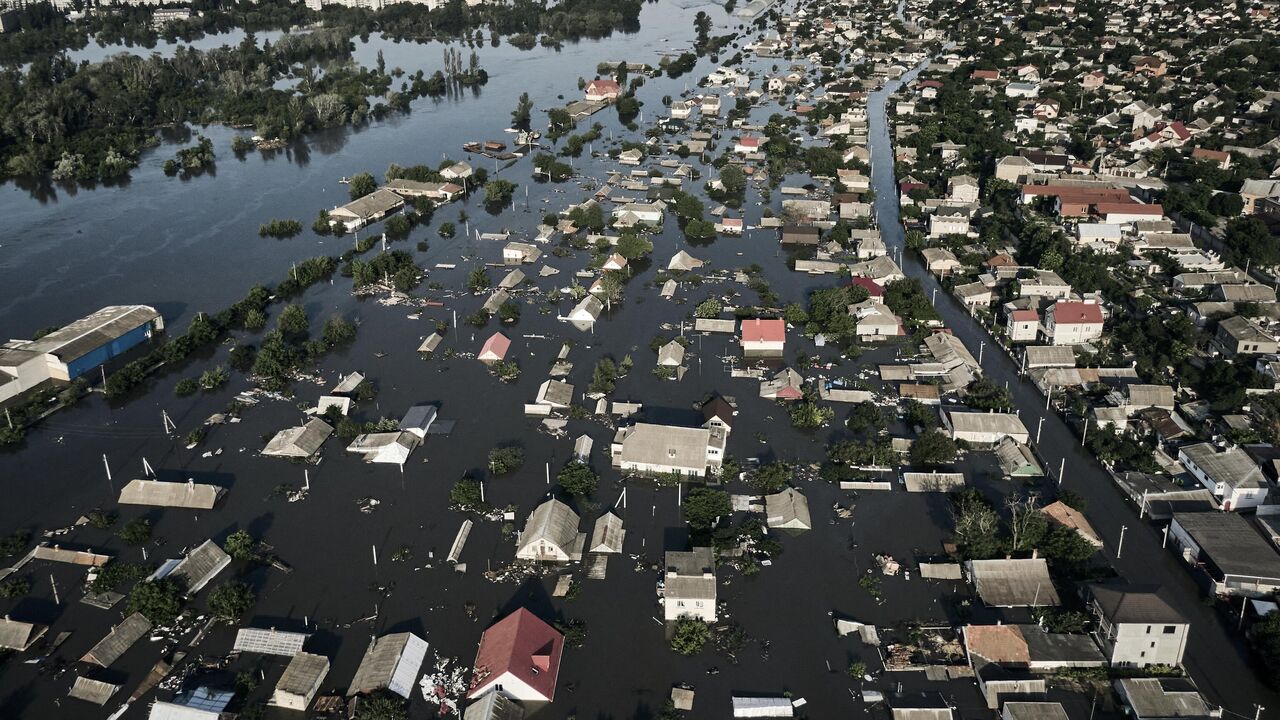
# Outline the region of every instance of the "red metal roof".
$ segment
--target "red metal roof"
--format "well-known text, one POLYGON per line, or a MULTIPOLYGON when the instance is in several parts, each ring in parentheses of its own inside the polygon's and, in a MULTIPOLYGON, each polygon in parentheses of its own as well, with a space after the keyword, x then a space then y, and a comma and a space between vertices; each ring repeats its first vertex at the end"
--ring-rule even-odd
POLYGON ((1055 324, 1094 324, 1103 322, 1103 315, 1099 305, 1092 303, 1061 301, 1054 305, 1052 309, 1054 316, 1055 324))
POLYGON ((480 360, 488 357, 504 358, 510 347, 510 340, 500 332, 495 332, 483 345, 479 355, 480 360))
POLYGON ((754 342, 785 342, 785 322, 780 319, 748 319, 741 322, 741 339, 743 343, 754 342))
POLYGON ((1037 321, 1038 323, 1039 317, 1037 311, 1028 309, 1026 310, 1015 310, 1010 315, 1011 320, 1016 322, 1037 321))
POLYGON ((509 673, 549 700, 554 698, 559 667, 563 650, 563 635, 526 609, 521 608, 492 626, 482 635, 473 671, 468 697, 476 697, 476 690, 484 690, 491 680, 509 673))
POLYGON ((850 286, 857 286, 866 289, 870 297, 882 297, 884 293, 883 287, 873 279, 864 277, 852 277, 849 283, 850 286))
POLYGON ((1163 209, 1161 204, 1121 203, 1097 203, 1096 208, 1097 214, 1104 215, 1110 213, 1133 214, 1137 214, 1157 216, 1163 216, 1163 209))

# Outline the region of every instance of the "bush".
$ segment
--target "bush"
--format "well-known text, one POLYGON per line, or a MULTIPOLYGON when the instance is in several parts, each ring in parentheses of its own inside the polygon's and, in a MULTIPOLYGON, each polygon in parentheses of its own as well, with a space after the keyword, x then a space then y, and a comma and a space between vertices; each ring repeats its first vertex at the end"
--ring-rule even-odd
POLYGON ((936 429, 928 429, 914 440, 910 448, 909 457, 911 464, 919 466, 936 466, 948 464, 954 461, 957 451, 957 445, 952 439, 936 429))
POLYGON ((728 493, 722 490, 700 487, 689 491, 682 504, 682 508, 687 524, 695 530, 711 528, 717 518, 731 514, 732 506, 728 493))
POLYGON ((246 530, 240 529, 230 534, 224 542, 223 549, 232 559, 244 561, 255 559, 257 542, 246 530))
POLYGON ((144 544, 150 540, 152 533, 151 523, 146 518, 135 518, 124 525, 119 534, 120 539, 128 545, 137 546, 144 544))
POLYGON ((590 497, 597 490, 599 478, 585 463, 576 461, 568 464, 557 475, 557 482, 564 491, 575 497, 590 497))
POLYGON ((342 345, 350 342, 356 337, 356 327, 351 323, 341 316, 334 315, 325 324, 322 332, 324 339, 332 345, 342 345))
POLYGON ((482 499, 483 493, 480 482, 468 477, 463 477, 456 482, 450 492, 450 503, 456 509, 468 512, 486 512, 490 506, 482 499))
POLYGON ((251 588, 245 583, 238 581, 230 581, 219 586, 210 593, 209 600, 209 608, 216 618, 225 622, 233 623, 237 621, 252 608, 256 598, 251 588))
POLYGON ((503 475, 513 472, 521 467, 524 461, 524 454, 522 449, 517 447, 501 447, 490 450, 488 457, 488 470, 495 475, 503 475))
POLYGON ((682 616, 675 621, 673 634, 670 643, 672 650, 680 655, 691 656, 701 652, 710 636, 710 630, 706 623, 697 618, 689 616, 682 616))
POLYGON ((175 393, 180 397, 186 397, 196 393, 199 389, 199 384, 196 378, 183 378, 176 383, 175 388, 175 393))
POLYGON ((130 594, 126 610, 127 615, 136 612, 143 614, 153 625, 167 625, 173 622, 179 615, 182 605, 181 590, 171 578, 145 581, 137 585, 130 594))
POLYGON ((272 237, 281 239, 294 237, 302 231, 303 227, 301 223, 295 220, 290 219, 288 220, 273 220, 260 226, 259 233, 260 237, 272 237))

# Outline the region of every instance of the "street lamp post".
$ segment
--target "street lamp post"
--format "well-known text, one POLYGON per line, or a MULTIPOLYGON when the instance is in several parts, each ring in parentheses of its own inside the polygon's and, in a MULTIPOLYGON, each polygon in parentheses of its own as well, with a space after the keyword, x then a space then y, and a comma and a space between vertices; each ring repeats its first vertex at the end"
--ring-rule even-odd
POLYGON ((1041 436, 1043 425, 1045 419, 1043 415, 1039 419, 1037 427, 1036 440, 1036 444, 1039 445, 1040 443, 1041 436))
POLYGON ((1116 554, 1116 559, 1120 559, 1127 526, 1122 525, 1122 527, 1118 544, 1116 554))

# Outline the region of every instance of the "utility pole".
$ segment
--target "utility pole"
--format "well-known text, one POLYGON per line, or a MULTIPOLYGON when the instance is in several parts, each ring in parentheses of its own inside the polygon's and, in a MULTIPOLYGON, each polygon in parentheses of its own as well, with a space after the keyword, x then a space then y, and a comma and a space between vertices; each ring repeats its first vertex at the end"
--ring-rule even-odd
POLYGON ((1117 548, 1116 555, 1116 559, 1120 559, 1124 540, 1127 529, 1127 525, 1122 525, 1119 542, 1117 548))
POLYGON ((1084 447, 1086 441, 1089 424, 1088 418, 1085 418, 1082 434, 1081 446, 1084 447))
POLYGON ((1065 469, 1065 457, 1063 457, 1060 463, 1060 467, 1058 477, 1058 484, 1060 488, 1063 481, 1063 477, 1065 469))
POLYGON ((1037 447, 1040 444, 1042 429, 1045 418, 1043 414, 1039 419, 1037 427, 1036 440, 1037 447))
POLYGON ((1259 704, 1255 704, 1255 716, 1254 720, 1260 720, 1260 716, 1265 707, 1259 704))
POLYGON ((1167 544, 1169 529, 1169 525, 1165 525, 1163 529, 1162 549, 1167 548, 1167 544))
POLYGON ((56 581, 53 575, 54 574, 50 574, 50 580, 55 603, 55 605, 60 605, 60 601, 56 581))
MULTIPOLYGON (((980 341, 980 350, 978 360, 979 365, 981 366, 983 361, 984 352, 985 346, 985 340, 980 341)), ((934 291, 936 297, 936 287, 934 291)))

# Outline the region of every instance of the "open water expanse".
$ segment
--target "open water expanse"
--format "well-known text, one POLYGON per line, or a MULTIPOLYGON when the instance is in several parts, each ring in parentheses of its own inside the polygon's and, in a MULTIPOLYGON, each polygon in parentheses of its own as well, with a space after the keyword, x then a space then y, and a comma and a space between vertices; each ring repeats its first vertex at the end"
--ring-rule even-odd
MULTIPOLYGON (((623 484, 603 453, 614 430, 599 419, 569 421, 566 437, 553 437, 523 415, 564 340, 573 340, 571 381, 583 392, 599 357, 632 355, 636 366, 611 397, 644 403, 647 420, 695 422, 693 405, 714 391, 737 398, 740 411, 728 444, 731 457, 815 463, 841 428, 804 433, 791 429, 783 407, 758 397, 756 380, 730 378, 726 361, 739 347, 721 336, 694 337, 682 382, 657 381, 649 343, 664 323, 687 322, 692 306, 711 295, 755 294, 735 282, 682 283, 674 302, 660 298, 652 277, 679 248, 708 261, 707 275, 756 263, 785 302, 835 281, 789 272, 773 230, 690 248, 671 221, 613 309, 589 334, 559 322, 542 298, 588 262, 586 252, 524 267, 540 290, 507 333, 523 373, 515 385, 503 385, 466 357, 423 359, 414 350, 437 322, 471 314, 485 299, 463 292, 469 258, 499 263, 502 243, 464 238, 441 240, 434 229, 464 209, 482 233, 507 229, 525 240, 542 217, 586 196, 576 184, 535 185, 527 157, 501 174, 520 184, 516 210, 490 216, 477 198, 439 210, 432 224, 400 242, 429 273, 419 292, 445 302, 412 320, 409 310, 352 298, 348 277, 312 288, 300 298, 315 326, 338 312, 360 322, 357 341, 320 362, 324 385, 297 382, 293 401, 265 402, 247 411, 242 423, 216 427, 196 451, 177 440, 251 385, 238 373, 221 391, 176 398, 175 383, 225 360, 230 343, 155 378, 142 396, 115 407, 95 396, 35 427, 21 451, 0 454, 0 531, 64 528, 92 508, 114 509, 119 488, 149 463, 163 479, 216 483, 230 492, 211 513, 120 507, 121 522, 143 515, 152 521, 157 540, 145 547, 150 560, 180 556, 184 549, 244 527, 271 545, 293 572, 258 567, 247 575, 260 597, 246 624, 315 633, 307 649, 332 658, 323 693, 345 690, 370 636, 411 629, 429 641, 432 652, 468 666, 488 622, 524 605, 548 619, 583 620, 587 643, 565 653, 556 700, 538 718, 652 718, 662 709, 672 683, 688 682, 698 690, 692 718, 728 718, 730 694, 792 694, 814 719, 883 712, 854 697, 862 686, 887 691, 943 690, 968 718, 986 714, 970 682, 926 683, 922 673, 902 673, 864 684, 844 673, 853 658, 881 667, 874 650, 833 632, 833 614, 892 627, 907 619, 950 625, 993 617, 953 585, 903 576, 884 578, 882 603, 857 586, 878 553, 903 559, 939 553, 950 526, 945 496, 897 492, 851 495, 819 481, 797 483, 809 498, 815 530, 782 540, 784 553, 752 579, 722 570, 721 600, 752 639, 733 661, 712 651, 682 659, 666 648, 654 586, 664 549, 685 549, 676 489, 631 483, 627 489, 625 553, 610 559, 607 580, 585 580, 576 598, 551 598, 556 576, 494 582, 483 573, 510 563, 514 550, 496 522, 478 522, 461 556, 465 574, 442 561, 464 516, 448 509, 448 489, 465 473, 483 477, 486 452, 496 445, 519 444, 527 455, 521 471, 486 483, 490 503, 514 506, 517 526, 547 493, 546 464, 552 475, 571 457, 573 439, 585 432, 595 440, 592 464, 603 480, 592 502, 578 504, 584 532, 619 497, 623 484), (441 418, 458 421, 449 437, 432 436, 404 467, 366 465, 331 438, 310 474, 310 496, 294 504, 272 494, 278 484, 303 484, 303 466, 257 455, 272 432, 301 421, 302 411, 352 369, 362 371, 379 386, 379 398, 358 408, 359 418, 398 417, 412 404, 438 403, 441 418), (178 425, 177 437, 163 434, 162 411, 178 425), (540 264, 560 269, 559 276, 536 278, 540 264), (410 561, 389 560, 402 547, 413 548, 410 561), (360 512, 363 497, 380 501, 373 513, 360 512), (837 518, 835 504, 854 508, 851 519, 837 518)), ((89 188, 2 186, 0 202, 8 222, 0 237, 0 333, 18 338, 109 304, 142 303, 156 306, 177 332, 199 311, 217 311, 258 283, 278 283, 294 260, 339 252, 352 238, 259 239, 256 228, 272 218, 296 218, 308 226, 318 210, 345 201, 341 176, 463 156, 462 142, 511 137, 503 133, 519 92, 529 92, 539 112, 579 96, 577 81, 608 59, 658 63, 660 53, 689 47, 694 13, 705 9, 723 34, 730 23, 719 5, 682 6, 646 4, 640 33, 523 52, 505 44, 478 50, 490 83, 453 99, 416 101, 411 114, 309 137, 279 154, 233 157, 229 129, 204 128, 220 155, 216 172, 187 180, 165 177, 160 166, 178 144, 148 152, 126 186, 89 188)), ((0 667, 0 718, 103 718, 131 693, 163 651, 178 649, 213 657, 230 650, 234 629, 220 626, 197 649, 144 639, 102 677, 125 686, 105 709, 65 698, 83 655, 122 615, 79 603, 83 570, 36 563, 23 572, 35 585, 29 597, 0 604, 12 616, 73 633, 53 657, 32 665, 15 658, 0 667)), ((877 208, 889 242, 901 246, 882 91, 871 99, 877 208)), ((393 44, 372 37, 356 54, 367 65, 381 48, 388 66, 432 72, 440 65, 440 45, 393 44)), ((680 79, 651 78, 639 92, 647 119, 713 67, 706 58, 680 79)), ((142 551, 85 526, 60 539, 140 562, 142 551)), ((1016 489, 998 477, 990 455, 966 457, 962 467, 993 498, 1016 489)), ((449 331, 442 347, 472 354, 499 323, 449 331)), ((823 373, 853 379, 896 355, 886 347, 823 373)), ((1243 667, 1230 642, 1200 646, 1227 669, 1243 667)), ((285 663, 262 661, 263 680, 253 699, 268 697, 285 663)), ((589 188, 614 163, 575 159, 589 188)), ((611 107, 583 123, 602 122, 606 138, 625 133, 611 107)), ((748 226, 758 222, 763 209, 751 189, 745 213, 748 226)), ((1088 699, 1069 698, 1072 719, 1089 716, 1088 699)), ((144 718, 152 693, 126 711, 125 718, 144 718)), ((1217 631, 1212 613, 1201 610, 1202 637, 1217 631)), ((832 357, 808 342, 793 341, 789 349, 832 357)), ((413 717, 428 717, 427 705, 415 691, 413 717)), ((1249 676, 1238 681, 1249 697, 1261 692, 1249 676)), ((1156 568, 1176 568, 1169 556, 1150 555, 1156 568)), ((752 115, 760 123, 778 108, 769 104, 752 115)), ((1149 542, 1131 531, 1138 558, 1149 542)), ((242 658, 232 670, 255 668, 255 658, 242 658)))

